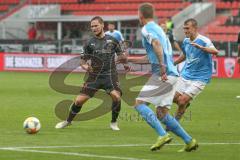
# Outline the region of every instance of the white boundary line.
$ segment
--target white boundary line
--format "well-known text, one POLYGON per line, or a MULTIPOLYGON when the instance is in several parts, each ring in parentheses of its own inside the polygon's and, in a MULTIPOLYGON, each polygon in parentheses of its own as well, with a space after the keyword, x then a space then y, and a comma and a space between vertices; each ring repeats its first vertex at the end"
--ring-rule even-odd
POLYGON ((145 146, 149 146, 152 144, 121 144, 123 145, 119 144, 120 145, 116 144, 116 145, 114 144, 110 145, 112 144, 107 145, 108 144, 104 145, 84 145, 68 146, 32 146, 26 147, 28 146, 20 147, 4 147, 0 148, 1 149, 36 149, 47 148, 45 149, 50 148, 92 148, 107 147, 105 148, 112 147, 138 147, 145 146))
MULTIPOLYGON (((142 159, 130 157, 125 157, 106 155, 88 154, 83 153, 67 152, 48 151, 40 150, 33 150, 36 149, 41 149, 60 148, 89 148, 108 147, 134 147, 149 146, 152 144, 123 144, 121 145, 107 144, 105 145, 87 145, 69 146, 33 146, 29 147, 25 146, 21 147, 0 147, 0 150, 14 151, 19 152, 23 152, 40 153, 51 154, 62 155, 75 156, 93 158, 114 159, 129 160, 148 160, 146 159, 142 159)), ((217 142, 215 143, 198 143, 201 145, 240 145, 240 142, 232 143, 221 142, 217 142)), ((169 144, 167 145, 175 146, 184 145, 182 144, 169 144)))
MULTIPOLYGON (((98 145, 84 145, 66 146, 22 146, 4 147, 0 147, 0 150, 15 149, 31 149, 52 148, 89 148, 108 147, 137 147, 150 146, 153 144, 100 144, 98 145)), ((206 142, 202 142, 204 143, 199 143, 199 145, 240 145, 240 142, 212 142, 214 143, 206 142)), ((185 145, 183 144, 176 143, 174 144, 166 144, 169 145, 174 146, 185 145)))
POLYGON ((147 159, 141 159, 129 157, 122 157, 116 156, 104 155, 88 154, 82 153, 68 152, 64 152, 48 151, 37 150, 25 149, 9 148, 7 149, 0 149, 2 150, 15 151, 20 152, 24 152, 41 153, 51 154, 64 155, 72 156, 87 157, 96 158, 113 159, 130 160, 149 160, 147 159))

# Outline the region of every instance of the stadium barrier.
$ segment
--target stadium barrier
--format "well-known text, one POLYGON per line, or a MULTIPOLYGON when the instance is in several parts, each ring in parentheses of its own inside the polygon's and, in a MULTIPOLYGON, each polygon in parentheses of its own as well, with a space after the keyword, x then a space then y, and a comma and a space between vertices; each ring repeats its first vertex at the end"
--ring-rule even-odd
MULTIPOLYGON (((56 54, 35 54, 5 53, 0 53, 0 64, 0 69, 2 68, 3 71, 23 71, 42 72, 50 72, 55 70, 55 69, 60 67, 61 65, 69 60, 79 56, 80 55, 66 55, 60 54, 62 55, 56 54)), ((69 65, 71 65, 72 64, 67 64, 62 69, 66 71, 72 71, 70 70, 74 67, 69 65)), ((80 68, 82 67, 78 67, 73 71, 82 72, 84 71, 80 68)))
MULTIPOLYGON (((35 54, 13 53, 0 53, 0 71, 21 71, 44 72, 50 72, 55 70, 55 69, 60 67, 61 65, 69 60, 79 56, 80 55, 74 55, 64 54, 66 55, 60 54, 35 54)), ((236 58, 226 57, 213 57, 213 77, 224 78, 240 78, 240 64, 237 63, 237 59, 236 58)), ((133 69, 139 72, 145 73, 150 70, 150 65, 148 64, 139 64, 138 66, 134 65, 133 69)), ((65 71, 72 71, 72 68, 76 68, 73 72, 84 72, 81 67, 74 67, 72 63, 66 63, 62 69, 65 71)), ((183 62, 180 66, 179 64, 179 69, 180 71, 183 66, 183 62)), ((117 68, 121 70, 121 67, 117 68)))
POLYGON ((4 54, 1 54, 0 52, 0 71, 3 71, 4 69, 4 54))
POLYGON ((213 77, 224 78, 240 78, 240 64, 237 63, 237 58, 227 57, 214 57, 213 60, 213 77))

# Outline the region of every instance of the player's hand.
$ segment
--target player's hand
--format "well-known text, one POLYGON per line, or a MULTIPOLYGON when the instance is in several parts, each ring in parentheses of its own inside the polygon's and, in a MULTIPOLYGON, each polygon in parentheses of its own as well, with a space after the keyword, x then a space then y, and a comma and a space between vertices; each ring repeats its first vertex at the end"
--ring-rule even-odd
POLYGON ((125 70, 126 71, 128 72, 132 70, 132 67, 128 65, 124 65, 126 64, 123 65, 125 70))
POLYGON ((161 64, 160 65, 160 72, 161 80, 163 81, 167 81, 168 79, 167 78, 166 69, 165 65, 161 64))
POLYGON ((197 48, 202 49, 204 47, 196 43, 193 42, 191 43, 190 44, 197 48))
POLYGON ((128 58, 124 52, 122 55, 119 55, 116 61, 116 64, 123 63, 124 64, 128 62, 128 58))
POLYGON ((166 81, 168 80, 167 75, 166 73, 165 73, 161 75, 161 80, 165 82, 166 81))
POLYGON ((93 72, 93 68, 88 64, 85 64, 81 66, 82 68, 88 72, 93 72))

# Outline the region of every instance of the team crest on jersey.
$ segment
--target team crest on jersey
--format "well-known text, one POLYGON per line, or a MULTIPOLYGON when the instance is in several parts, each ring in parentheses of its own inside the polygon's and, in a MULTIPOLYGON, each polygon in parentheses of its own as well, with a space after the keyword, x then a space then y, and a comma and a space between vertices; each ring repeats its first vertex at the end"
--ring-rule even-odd
POLYGON ((225 72, 227 76, 228 77, 232 77, 234 73, 235 67, 235 59, 231 58, 227 58, 225 59, 224 60, 224 64, 225 72))
POLYGON ((111 53, 111 51, 114 47, 114 44, 112 40, 107 40, 105 45, 104 48, 105 51, 103 52, 111 53))

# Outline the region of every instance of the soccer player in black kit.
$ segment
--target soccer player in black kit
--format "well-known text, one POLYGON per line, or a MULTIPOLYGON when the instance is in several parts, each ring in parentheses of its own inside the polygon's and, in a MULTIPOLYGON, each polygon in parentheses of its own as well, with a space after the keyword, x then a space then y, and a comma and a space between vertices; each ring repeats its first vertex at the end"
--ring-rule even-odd
POLYGON ((117 124, 117 120, 121 107, 121 90, 119 86, 118 79, 118 75, 116 69, 115 54, 117 54, 117 61, 123 63, 127 63, 127 57, 124 52, 121 48, 119 42, 111 36, 104 34, 104 22, 102 18, 98 16, 95 17, 90 20, 91 30, 94 35, 84 47, 84 53, 81 59, 80 64, 82 68, 88 72, 88 77, 80 93, 76 98, 74 103, 72 104, 68 118, 64 121, 57 124, 55 128, 59 129, 60 128, 64 128, 70 125, 75 116, 79 113, 84 103, 89 99, 94 96, 98 89, 103 89, 111 96, 112 100, 112 119, 109 127, 113 130, 120 130, 117 124), (91 64, 88 63, 90 60, 91 64))

